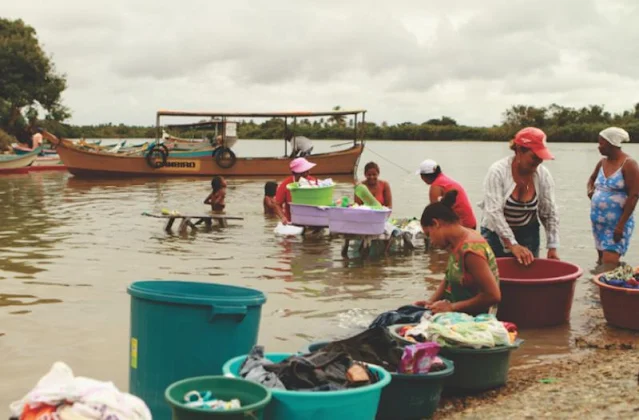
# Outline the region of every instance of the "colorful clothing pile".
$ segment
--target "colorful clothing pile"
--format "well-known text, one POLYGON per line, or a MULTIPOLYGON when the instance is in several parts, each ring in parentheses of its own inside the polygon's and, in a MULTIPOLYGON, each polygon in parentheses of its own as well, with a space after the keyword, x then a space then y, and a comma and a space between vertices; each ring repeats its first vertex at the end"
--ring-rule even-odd
POLYGON ((45 376, 41 378, 35 387, 21 399, 10 404, 11 418, 23 420, 151 420, 152 416, 148 408, 142 400, 132 395, 120 392, 111 382, 102 382, 88 378, 80 377, 74 377, 72 370, 65 364, 61 362, 56 362, 45 376))
POLYGON ((398 373, 403 374, 426 374, 446 369, 446 366, 442 359, 437 356, 441 347, 440 345, 434 342, 428 342, 426 343, 420 343, 413 345, 409 345, 404 348, 403 354, 398 369, 398 373))
POLYGON ((431 316, 425 315, 421 323, 413 327, 404 328, 398 331, 406 340, 420 342, 433 341, 444 347, 491 348, 497 346, 512 345, 517 337, 517 330, 515 324, 499 322, 493 314, 482 314, 475 317, 464 313, 454 312, 436 314, 431 316))
POLYGON ((635 289, 639 289, 639 273, 629 265, 624 264, 611 271, 603 274, 599 278, 600 281, 612 286, 635 289))

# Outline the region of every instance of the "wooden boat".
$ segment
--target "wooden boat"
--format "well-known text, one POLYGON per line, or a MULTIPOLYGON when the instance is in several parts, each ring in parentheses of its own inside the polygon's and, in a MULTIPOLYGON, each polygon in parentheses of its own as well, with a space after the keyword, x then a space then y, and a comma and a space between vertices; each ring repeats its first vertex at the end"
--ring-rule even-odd
MULTIPOLYGON (((17 155, 25 155, 33 151, 34 150, 24 145, 16 144, 18 143, 14 143, 10 146, 12 146, 13 152, 17 155)), ((58 152, 52 149, 41 149, 41 150, 40 154, 45 156, 48 155, 54 155, 58 152)))
POLYGON ((353 115, 355 123, 353 131, 354 135, 352 146, 344 150, 307 156, 310 161, 318 165, 312 170, 314 175, 354 175, 365 144, 362 134, 363 130, 359 129, 358 118, 361 114, 361 122, 365 123, 365 110, 347 111, 276 113, 229 113, 158 111, 156 121, 156 141, 143 156, 106 153, 98 150, 88 150, 76 147, 72 141, 65 139, 59 139, 46 131, 42 133, 45 138, 57 145, 58 154, 70 172, 76 176, 93 177, 174 176, 207 176, 220 175, 230 177, 244 177, 259 176, 282 177, 290 174, 289 164, 291 159, 287 152, 288 144, 285 140, 285 155, 277 157, 236 157, 231 148, 221 147, 215 152, 184 154, 171 151, 160 143, 160 117, 165 116, 206 117, 219 117, 223 136, 235 137, 234 126, 230 131, 226 125, 227 117, 250 118, 282 118, 288 128, 288 120, 292 118, 293 130, 297 123, 297 118, 322 117, 341 115, 353 115))
POLYGON ((28 167, 36 160, 41 152, 42 148, 40 147, 26 154, 20 155, 0 155, 0 173, 19 173, 26 172, 28 167))

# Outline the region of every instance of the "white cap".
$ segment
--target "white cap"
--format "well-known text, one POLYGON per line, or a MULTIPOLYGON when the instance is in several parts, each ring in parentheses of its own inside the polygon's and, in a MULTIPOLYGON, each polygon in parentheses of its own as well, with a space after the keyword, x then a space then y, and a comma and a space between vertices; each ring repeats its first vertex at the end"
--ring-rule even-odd
POLYGON ((601 131, 598 135, 607 140, 612 146, 621 147, 622 142, 629 142, 630 140, 628 132, 626 130, 616 127, 610 127, 601 131))
POLYGON ((417 175, 428 175, 433 174, 438 166, 438 165, 434 160, 428 159, 421 162, 421 163, 418 170, 416 172, 417 175))

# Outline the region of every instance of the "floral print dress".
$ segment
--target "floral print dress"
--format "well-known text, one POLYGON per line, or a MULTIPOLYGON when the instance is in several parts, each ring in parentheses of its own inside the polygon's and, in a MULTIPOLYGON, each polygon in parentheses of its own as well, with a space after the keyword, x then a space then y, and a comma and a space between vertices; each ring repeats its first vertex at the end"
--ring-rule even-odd
POLYGON ((628 197, 622 170, 624 164, 614 173, 606 178, 602 164, 599 170, 595 183, 595 190, 591 200, 591 215, 592 229, 597 250, 602 251, 615 252, 622 256, 626 254, 635 224, 633 215, 631 215, 625 225, 622 238, 619 242, 615 242, 613 237, 614 231, 623 213, 624 206, 628 197))

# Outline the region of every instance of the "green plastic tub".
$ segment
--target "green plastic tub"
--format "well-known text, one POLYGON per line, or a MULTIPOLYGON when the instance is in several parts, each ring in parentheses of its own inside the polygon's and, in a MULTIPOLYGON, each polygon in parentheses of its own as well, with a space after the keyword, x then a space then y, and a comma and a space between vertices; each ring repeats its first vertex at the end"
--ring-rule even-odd
MULTIPOLYGON (((356 420, 370 420, 375 418, 382 390, 391 382, 391 375, 385 370, 379 366, 369 365, 370 369, 374 371, 379 377, 379 381, 373 384, 351 389, 332 391, 299 391, 276 389, 272 389, 273 400, 269 406, 266 415, 269 420, 335 420, 339 419, 356 420)), ((241 366, 247 356, 239 356, 228 361, 223 368, 225 376, 238 377, 241 366)), ((292 355, 288 353, 268 353, 264 356, 276 364, 292 355)))
POLYGON ((172 420, 205 420, 215 418, 222 418, 226 420, 263 419, 265 409, 272 397, 271 391, 261 385, 240 379, 217 376, 206 376, 202 377, 190 378, 173 383, 165 390, 165 398, 172 410, 172 420), (184 397, 189 391, 210 391, 215 398, 227 401, 234 399, 240 399, 241 408, 223 411, 215 411, 208 409, 187 407, 184 403, 184 397))
POLYGON ((288 190, 291 192, 292 202, 294 204, 302 204, 318 206, 333 206, 333 197, 334 185, 323 187, 300 188, 298 182, 294 182, 287 185, 288 190))
MULTIPOLYGON (((440 355, 452 361, 455 367, 454 374, 446 380, 444 392, 445 396, 478 392, 500 387, 506 384, 510 362, 511 352, 519 348, 524 341, 518 338, 512 346, 499 346, 492 348, 483 348, 479 349, 452 347, 441 347, 440 355)), ((389 331, 395 340, 402 346, 416 344, 405 339, 396 332, 405 325, 413 325, 417 324, 399 324, 388 327, 389 331)))
POLYGON ((440 351, 441 356, 450 360, 454 363, 455 371, 445 382, 444 395, 455 395, 475 393, 500 387, 506 384, 512 351, 517 350, 524 340, 517 339, 512 346, 499 346, 492 348, 484 348, 480 349, 464 348, 442 347, 440 351))
MULTIPOLYGON (((441 357, 446 366, 445 370, 422 375, 410 375, 391 373, 391 383, 383 389, 376 417, 379 420, 404 420, 428 418, 437 410, 446 378, 452 376, 455 368, 453 361, 441 357)), ((319 350, 331 341, 316 341, 298 351, 302 354, 307 354, 319 350)))
POLYGON ((225 361, 233 357, 248 353, 257 340, 261 315, 261 308, 266 299, 263 293, 257 290, 220 284, 176 281, 137 281, 127 288, 131 298, 130 355, 129 368, 129 392, 141 398, 150 408, 154 420, 170 420, 171 411, 164 398, 165 391, 170 384, 183 379, 211 375, 220 375, 225 361))

